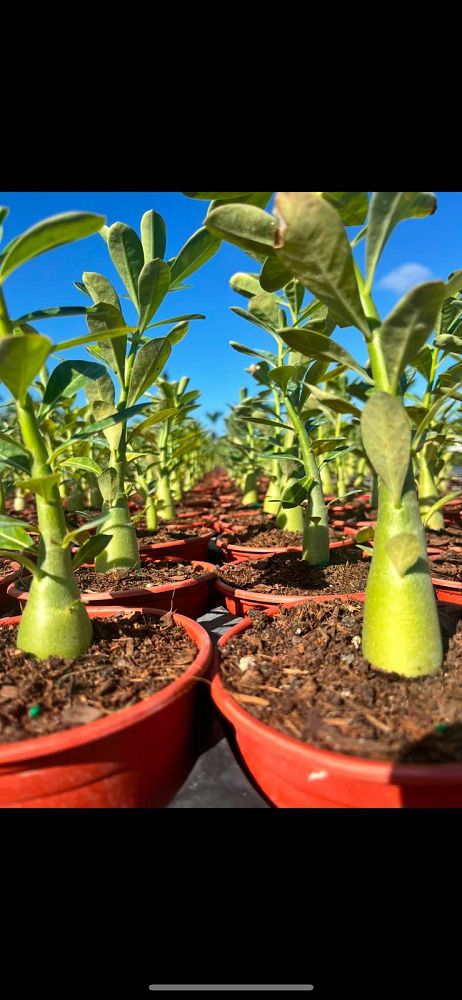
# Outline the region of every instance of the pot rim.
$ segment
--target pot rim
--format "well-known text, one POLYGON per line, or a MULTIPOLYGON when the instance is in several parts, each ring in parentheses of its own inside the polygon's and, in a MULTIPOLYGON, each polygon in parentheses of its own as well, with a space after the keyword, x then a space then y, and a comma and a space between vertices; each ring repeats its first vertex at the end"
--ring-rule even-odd
MULTIPOLYGON (((335 771, 338 775, 379 784, 440 784, 445 779, 462 781, 462 761, 445 764, 398 764, 388 761, 376 761, 356 756, 350 756, 333 751, 321 749, 286 735, 254 717, 242 706, 236 700, 224 686, 220 676, 220 658, 219 651, 234 637, 252 627, 252 621, 247 615, 243 620, 233 627, 218 641, 215 654, 215 675, 212 682, 211 693, 214 703, 232 724, 261 735, 266 742, 271 742, 276 749, 286 747, 292 755, 296 755, 302 765, 308 754, 311 764, 315 763, 322 770, 329 768, 330 772, 335 771)), ((265 614, 273 618, 277 613, 277 609, 268 609, 265 614)), ((438 603, 446 603, 441 598, 438 603)))
MULTIPOLYGON (((149 593, 154 593, 160 596, 164 594, 193 586, 203 582, 207 582, 216 578, 216 567, 212 564, 202 560, 191 560, 192 567, 201 566, 206 567, 206 572, 199 577, 188 579, 174 584, 148 585, 142 588, 136 588, 124 591, 111 591, 103 592, 81 591, 81 600, 86 604, 96 604, 100 601, 115 600, 122 600, 134 597, 142 597, 149 593)), ((28 599, 29 591, 18 591, 15 580, 7 587, 7 594, 20 602, 28 599)), ((178 562, 182 561, 173 556, 165 556, 164 559, 152 560, 152 562, 168 560, 178 562)), ((83 564, 91 567, 94 564, 83 564)))
MULTIPOLYGON (((116 711, 105 717, 54 733, 0 745, 0 766, 52 755, 76 748, 88 743, 99 741, 140 722, 163 709, 192 686, 195 678, 204 674, 210 664, 213 654, 213 646, 210 636, 200 623, 174 611, 172 616, 176 624, 180 625, 197 646, 197 656, 180 677, 152 695, 135 704, 116 711)), ((168 612, 158 608, 140 607, 128 608, 115 605, 111 607, 93 607, 88 611, 91 618, 104 618, 130 615, 134 612, 141 612, 149 616, 162 617, 168 612)), ((19 624, 21 615, 0 619, 0 627, 19 624)))
MULTIPOLYGON (((249 553, 249 560, 251 560, 253 554, 264 555, 284 554, 291 552, 302 552, 302 546, 265 547, 261 548, 251 547, 244 544, 234 543, 227 544, 221 541, 217 538, 216 543, 219 548, 232 552, 236 551, 249 553)), ((350 536, 340 541, 329 542, 329 549, 334 549, 338 548, 351 547, 355 545, 354 537, 350 536)))

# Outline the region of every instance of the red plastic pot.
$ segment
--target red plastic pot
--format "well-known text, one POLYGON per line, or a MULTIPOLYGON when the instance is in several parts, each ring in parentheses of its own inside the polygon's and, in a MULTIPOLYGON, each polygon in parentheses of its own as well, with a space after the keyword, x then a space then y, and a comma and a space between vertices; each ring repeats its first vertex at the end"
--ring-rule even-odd
MULTIPOLYGON (((462 808, 462 763, 444 764, 394 764, 338 754, 332 751, 325 751, 282 734, 251 716, 224 687, 217 671, 212 686, 212 696, 215 704, 234 728, 237 742, 245 764, 262 791, 275 806, 289 808, 462 808)), ((251 619, 245 619, 218 641, 219 650, 232 638, 252 625, 251 619)), ((363 600, 365 594, 355 594, 347 597, 363 600)))
MULTIPOLYGON (((164 610, 174 610, 194 619, 206 613, 209 607, 211 583, 216 578, 216 566, 201 560, 191 560, 193 566, 201 566, 205 573, 200 577, 179 582, 133 589, 125 591, 89 592, 82 592, 81 597, 83 602, 91 607, 105 607, 109 605, 128 608, 134 606, 153 607, 164 610)), ((27 600, 29 593, 18 588, 14 581, 8 588, 8 594, 17 599, 22 607, 27 600)), ((167 557, 164 561, 177 563, 181 561, 173 557, 167 557)), ((160 561, 154 559, 150 562, 160 561)))
MULTIPOLYGON (((161 559, 167 556, 172 556, 186 560, 199 560, 207 558, 209 544, 215 532, 211 530, 205 532, 199 536, 192 536, 189 538, 175 541, 160 543, 155 542, 139 545, 140 554, 144 556, 148 555, 153 558, 161 559)), ((187 525, 176 526, 181 530, 187 530, 187 525)), ((200 525, 194 522, 191 527, 200 525)), ((173 531, 174 525, 169 525, 173 531)))
POLYGON ((245 616, 251 609, 272 610, 275 614, 281 606, 290 607, 302 603, 315 602, 319 603, 338 599, 342 600, 355 599, 361 599, 357 592, 345 594, 308 595, 304 597, 300 595, 289 596, 283 595, 272 595, 256 591, 246 590, 234 587, 218 577, 215 577, 215 588, 219 600, 224 602, 228 611, 235 616, 245 616))
MULTIPOLYGON (((197 679, 206 675, 212 660, 212 642, 203 627, 182 615, 174 614, 174 619, 197 645, 197 657, 180 678, 145 700, 98 720, 57 733, 0 746, 0 808, 131 808, 164 807, 169 803, 186 778, 195 760, 201 712, 200 684, 197 679)), ((90 617, 109 617, 125 609, 115 607, 89 609, 90 617)), ((0 626, 19 624, 19 617, 0 619, 0 626)), ((163 610, 139 608, 145 614, 155 616, 163 614, 163 610)))
POLYGON ((16 610, 17 605, 15 603, 14 599, 9 593, 9 588, 11 584, 18 579, 22 570, 22 566, 18 562, 6 560, 1 560, 5 564, 9 563, 9 572, 0 578, 0 614, 5 613, 11 610, 16 610))
MULTIPOLYGON (((216 544, 223 554, 224 557, 227 562, 240 562, 252 560, 252 561, 266 558, 271 555, 282 554, 293 552, 302 552, 302 546, 271 547, 259 548, 253 548, 242 543, 224 544, 218 537, 216 544)), ((354 542, 351 537, 340 541, 329 543, 329 549, 343 548, 353 546, 354 542)))

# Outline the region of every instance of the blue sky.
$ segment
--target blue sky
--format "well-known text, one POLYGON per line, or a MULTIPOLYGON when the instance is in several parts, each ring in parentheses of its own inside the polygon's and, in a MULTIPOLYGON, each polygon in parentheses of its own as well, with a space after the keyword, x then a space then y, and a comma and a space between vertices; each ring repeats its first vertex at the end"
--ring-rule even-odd
MULTIPOLYGON (((157 319, 192 312, 205 313, 206 320, 192 322, 187 338, 175 348, 167 368, 170 378, 190 375, 191 388, 200 388, 202 408, 196 412, 204 420, 206 411, 226 410, 226 404, 237 401, 240 387, 255 388, 255 382, 244 371, 252 361, 230 349, 229 340, 236 340, 257 348, 272 345, 272 339, 230 311, 232 304, 246 308, 246 301, 229 288, 229 279, 237 271, 257 271, 256 261, 224 242, 215 257, 187 281, 193 287, 168 295, 157 315, 157 319)), ((80 209, 105 214, 108 225, 120 220, 139 230, 141 215, 152 207, 162 214, 167 224, 167 257, 174 256, 191 234, 202 225, 208 203, 192 200, 177 192, 0 192, 0 203, 9 206, 10 214, 4 225, 4 243, 43 218, 60 212, 80 209)), ((437 192, 438 210, 431 218, 402 223, 395 231, 383 255, 377 273, 374 295, 380 315, 385 316, 408 287, 433 277, 446 280, 450 272, 462 268, 462 192, 437 192)), ((5 281, 5 293, 11 316, 18 316, 32 310, 60 305, 86 304, 85 298, 73 285, 74 280, 81 280, 82 271, 98 271, 106 275, 122 293, 122 288, 102 238, 97 235, 68 246, 62 247, 28 263, 5 281)), ((56 342, 87 332, 84 318, 55 319, 35 324, 37 329, 56 342)), ((337 330, 334 337, 361 361, 365 355, 361 336, 352 330, 337 330)), ((81 347, 72 352, 73 357, 88 357, 81 347)), ((127 303, 126 319, 132 321, 131 306, 127 303)))

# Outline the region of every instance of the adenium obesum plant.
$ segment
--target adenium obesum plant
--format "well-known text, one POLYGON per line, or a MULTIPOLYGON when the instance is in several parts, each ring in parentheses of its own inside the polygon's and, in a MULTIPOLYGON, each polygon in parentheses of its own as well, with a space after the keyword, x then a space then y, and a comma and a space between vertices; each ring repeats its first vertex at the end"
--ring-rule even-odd
MULTIPOLYGON (((103 233, 112 262, 136 311, 136 321, 130 335, 101 343, 89 349, 106 367, 101 377, 87 384, 86 391, 96 422, 126 409, 129 415, 158 378, 170 355, 173 346, 186 336, 189 321, 204 318, 202 314, 184 315, 152 323, 153 317, 169 292, 182 289, 184 280, 215 253, 221 243, 203 227, 193 235, 174 258, 164 261, 167 237, 165 222, 159 213, 151 209, 142 216, 140 229, 141 237, 129 226, 120 222, 104 228, 103 233), (148 330, 173 323, 173 328, 164 336, 156 339, 146 336, 148 330)), ((129 515, 127 495, 127 425, 125 421, 105 430, 110 452, 108 465, 97 481, 104 499, 103 513, 106 517, 102 530, 111 534, 110 542, 94 561, 97 571, 111 571, 140 565, 136 532, 129 515)), ((109 280, 99 273, 86 272, 76 286, 106 311, 103 316, 88 315, 88 326, 98 341, 100 332, 108 333, 125 325, 119 295, 109 280)), ((144 429, 158 421, 164 421, 165 446, 168 441, 170 412, 168 405, 165 410, 147 417, 143 424, 144 429)), ((159 492, 168 508, 170 502, 168 477, 164 474, 159 485, 159 492)))
MULTIPOLYGON (((379 479, 378 518, 374 550, 367 585, 362 643, 364 656, 374 667, 411 677, 439 671, 443 658, 442 641, 411 459, 411 425, 402 400, 401 376, 437 325, 444 302, 456 294, 450 283, 432 280, 409 291, 383 321, 379 315, 371 293, 377 265, 395 226, 404 219, 430 216, 437 207, 433 194, 425 192, 375 192, 369 207, 367 192, 317 193, 279 192, 272 215, 252 205, 232 204, 213 208, 205 222, 213 235, 226 239, 265 260, 259 283, 270 292, 295 277, 329 310, 329 314, 339 327, 354 327, 362 333, 369 357, 373 388, 361 413, 362 438, 366 454, 379 479), (355 243, 366 237, 365 275, 356 262, 345 226, 362 224, 367 213, 367 224, 355 243)), ((313 334, 305 330, 297 333, 296 349, 310 357, 313 334)), ((323 343, 326 353, 334 342, 323 334, 315 335, 318 352, 323 343)))

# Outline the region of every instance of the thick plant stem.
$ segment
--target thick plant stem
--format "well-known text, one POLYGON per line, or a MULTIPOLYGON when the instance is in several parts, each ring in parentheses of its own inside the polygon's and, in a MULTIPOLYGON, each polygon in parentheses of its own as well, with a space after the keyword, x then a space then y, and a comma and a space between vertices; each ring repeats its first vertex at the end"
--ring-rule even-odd
POLYGON ((147 530, 152 531, 158 531, 158 524, 157 507, 155 497, 147 492, 146 499, 146 513, 145 515, 147 530))
POLYGON ((425 448, 422 448, 419 454, 419 476, 418 491, 420 512, 424 522, 429 530, 438 532, 444 530, 444 516, 441 509, 433 513, 430 518, 425 521, 425 515, 439 498, 438 493, 429 463, 426 457, 425 448))
POLYGON ((15 512, 20 512, 24 511, 26 505, 24 495, 20 488, 16 489, 13 504, 13 508, 15 512))
MULTIPOLYGON (((29 596, 19 625, 17 642, 18 648, 41 659, 51 657, 74 658, 82 654, 90 646, 93 635, 92 627, 85 606, 80 599, 79 588, 72 568, 70 546, 63 549, 62 544, 67 529, 58 486, 52 485, 47 500, 36 494, 38 524, 41 534, 37 563, 38 575, 33 577, 29 596)), ((38 477, 52 475, 48 464, 46 448, 37 424, 31 399, 28 395, 23 404, 17 403, 17 413, 24 443, 33 457, 32 475, 38 477)))
POLYGON ((157 491, 160 509, 159 514, 160 519, 165 521, 174 519, 176 515, 175 507, 170 486, 169 478, 167 472, 159 476, 157 491))
POLYGON ((135 569, 140 568, 141 564, 135 527, 132 523, 130 517, 127 496, 121 495, 116 500, 113 506, 109 508, 105 522, 100 529, 101 533, 113 535, 111 540, 103 551, 95 559, 95 568, 97 572, 111 572, 131 568, 135 569))
POLYGON ((396 509, 384 484, 379 482, 379 503, 373 555, 367 582, 362 644, 363 655, 374 667, 408 677, 415 677, 436 672, 441 666, 443 656, 441 635, 436 602, 427 558, 425 537, 421 519, 412 471, 410 466, 403 491, 401 506, 396 509), (420 554, 415 564, 401 576, 387 552, 387 542, 395 536, 409 532, 418 539, 420 554))
POLYGON ((242 506, 258 506, 258 493, 256 476, 256 472, 249 472, 246 476, 243 489, 243 493, 242 506))
POLYGON ((329 465, 325 463, 320 470, 321 480, 324 495, 329 496, 334 496, 334 486, 332 477, 329 465))
POLYGON ((306 474, 314 480, 314 484, 308 496, 304 520, 304 527, 302 560, 306 561, 313 565, 319 565, 324 566, 329 564, 329 548, 328 513, 324 500, 321 479, 315 456, 312 449, 310 439, 303 422, 292 405, 290 400, 286 398, 286 409, 297 434, 306 474))

